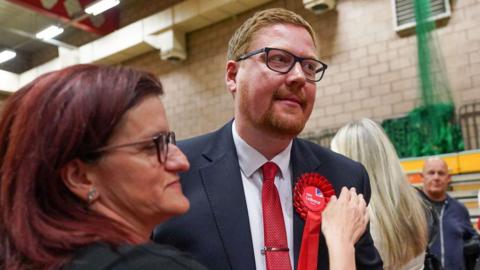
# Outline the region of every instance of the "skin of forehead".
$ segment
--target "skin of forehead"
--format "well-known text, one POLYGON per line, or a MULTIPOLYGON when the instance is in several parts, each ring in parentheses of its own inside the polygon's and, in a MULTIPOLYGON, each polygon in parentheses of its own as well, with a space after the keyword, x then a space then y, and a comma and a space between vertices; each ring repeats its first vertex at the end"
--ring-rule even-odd
POLYGON ((446 162, 442 159, 438 157, 431 157, 427 159, 424 164, 423 170, 424 172, 427 168, 432 162, 439 161, 442 163, 442 167, 448 172, 448 166, 446 162))

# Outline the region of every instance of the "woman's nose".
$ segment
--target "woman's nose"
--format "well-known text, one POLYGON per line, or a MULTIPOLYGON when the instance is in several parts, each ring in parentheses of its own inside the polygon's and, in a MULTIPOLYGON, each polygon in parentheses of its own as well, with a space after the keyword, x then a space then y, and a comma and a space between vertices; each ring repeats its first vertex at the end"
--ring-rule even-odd
POLYGON ((187 158, 184 154, 176 145, 170 144, 169 147, 168 157, 165 163, 165 168, 168 170, 178 172, 183 172, 188 170, 190 166, 190 165, 187 158))

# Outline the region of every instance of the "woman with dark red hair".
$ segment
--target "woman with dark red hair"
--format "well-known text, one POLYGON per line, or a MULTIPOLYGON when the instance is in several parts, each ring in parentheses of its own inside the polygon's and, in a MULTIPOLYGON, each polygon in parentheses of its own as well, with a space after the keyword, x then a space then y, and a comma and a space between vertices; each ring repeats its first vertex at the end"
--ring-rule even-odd
POLYGON ((151 243, 149 237, 154 226, 173 216, 187 212, 190 203, 181 191, 178 173, 190 168, 187 159, 175 145, 175 135, 169 128, 163 105, 159 97, 163 92, 161 84, 150 74, 126 68, 89 65, 78 65, 43 75, 21 89, 10 97, 4 108, 0 126, 0 264, 2 269, 124 269, 206 269, 187 256, 170 247, 151 243))

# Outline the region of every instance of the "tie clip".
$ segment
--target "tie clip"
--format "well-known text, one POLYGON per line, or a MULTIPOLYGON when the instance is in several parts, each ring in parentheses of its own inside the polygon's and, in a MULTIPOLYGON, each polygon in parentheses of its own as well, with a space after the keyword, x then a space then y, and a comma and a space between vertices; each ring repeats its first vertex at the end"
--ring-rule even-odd
POLYGON ((289 248, 287 247, 266 247, 265 245, 264 249, 261 250, 261 254, 263 254, 263 255, 267 252, 288 252, 289 250, 289 248))

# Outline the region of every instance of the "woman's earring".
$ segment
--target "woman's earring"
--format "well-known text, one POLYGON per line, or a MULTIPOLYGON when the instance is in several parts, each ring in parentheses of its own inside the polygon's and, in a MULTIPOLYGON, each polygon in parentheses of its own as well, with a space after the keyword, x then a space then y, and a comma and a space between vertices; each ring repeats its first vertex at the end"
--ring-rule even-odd
POLYGON ((97 194, 97 191, 95 187, 92 187, 89 191, 87 195, 87 201, 89 205, 92 203, 95 198, 97 194))

